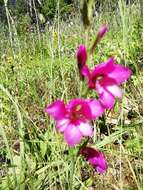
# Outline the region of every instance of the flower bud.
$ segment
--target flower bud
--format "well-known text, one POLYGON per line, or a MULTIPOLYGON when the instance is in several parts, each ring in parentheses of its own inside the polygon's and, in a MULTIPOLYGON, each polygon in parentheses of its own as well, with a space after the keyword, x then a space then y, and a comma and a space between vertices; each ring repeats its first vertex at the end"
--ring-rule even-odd
POLYGON ((106 25, 102 25, 99 29, 98 34, 98 36, 100 39, 104 37, 105 33, 109 30, 108 29, 106 25))
POLYGON ((92 167, 96 169, 98 173, 103 174, 107 169, 107 163, 103 154, 104 153, 102 153, 99 151, 91 147, 81 147, 80 152, 81 155, 85 157, 85 158, 92 166, 92 167))
POLYGON ((85 66, 87 59, 87 51, 85 45, 81 44, 77 50, 76 53, 77 62, 80 75, 80 76, 82 80, 82 74, 81 73, 83 66, 85 66))

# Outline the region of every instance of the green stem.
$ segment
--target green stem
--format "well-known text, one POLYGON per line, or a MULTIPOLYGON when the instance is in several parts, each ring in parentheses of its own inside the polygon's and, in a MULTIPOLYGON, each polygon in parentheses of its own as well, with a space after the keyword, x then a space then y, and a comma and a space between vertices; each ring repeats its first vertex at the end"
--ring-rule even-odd
POLYGON ((70 153, 71 163, 71 167, 69 168, 71 168, 70 172, 69 187, 70 190, 73 190, 73 181, 74 177, 75 167, 78 156, 79 156, 81 147, 83 147, 87 145, 89 141, 90 138, 87 138, 86 141, 85 140, 81 146, 79 146, 78 151, 73 152, 72 149, 70 153))
POLYGON ((71 167, 70 174, 69 185, 69 189, 72 190, 73 190, 73 182, 74 176, 75 166, 77 158, 77 156, 73 154, 71 156, 71 165, 70 169, 71 167))

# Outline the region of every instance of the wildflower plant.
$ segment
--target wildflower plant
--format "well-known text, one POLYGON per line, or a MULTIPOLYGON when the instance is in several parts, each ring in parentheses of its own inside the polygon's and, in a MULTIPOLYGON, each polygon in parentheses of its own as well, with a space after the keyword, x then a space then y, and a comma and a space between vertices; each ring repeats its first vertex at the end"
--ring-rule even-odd
MULTIPOLYGON (((66 104, 65 104, 63 100, 57 100, 46 107, 44 111, 53 117, 56 123, 56 127, 57 131, 63 134, 65 140, 69 147, 73 148, 78 149, 75 156, 79 156, 82 155, 88 162, 98 173, 103 174, 107 169, 107 163, 104 154, 98 150, 88 145, 89 137, 93 137, 93 120, 97 120, 105 111, 110 109, 114 107, 117 98, 122 99, 123 95, 122 89, 120 87, 131 75, 131 70, 123 65, 117 64, 114 57, 109 58, 108 60, 102 63, 98 64, 92 69, 89 68, 87 64, 88 55, 86 47, 84 44, 81 44, 76 51, 76 56, 79 73, 79 76, 82 82, 86 79, 87 81, 87 89, 96 91, 97 93, 98 99, 94 98, 90 99, 86 97, 85 98, 77 97, 71 100, 66 104)), ((99 30, 97 36, 93 45, 91 48, 90 53, 92 53, 97 45, 104 36, 108 30, 107 26, 103 25, 99 30)))

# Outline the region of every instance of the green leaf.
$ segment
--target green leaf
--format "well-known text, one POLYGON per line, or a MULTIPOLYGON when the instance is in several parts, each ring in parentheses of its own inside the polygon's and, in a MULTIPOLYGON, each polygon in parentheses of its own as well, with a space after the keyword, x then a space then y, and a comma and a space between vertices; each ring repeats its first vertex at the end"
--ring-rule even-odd
POLYGON ((42 157, 44 157, 47 151, 47 144, 45 142, 41 141, 40 142, 40 149, 42 157))

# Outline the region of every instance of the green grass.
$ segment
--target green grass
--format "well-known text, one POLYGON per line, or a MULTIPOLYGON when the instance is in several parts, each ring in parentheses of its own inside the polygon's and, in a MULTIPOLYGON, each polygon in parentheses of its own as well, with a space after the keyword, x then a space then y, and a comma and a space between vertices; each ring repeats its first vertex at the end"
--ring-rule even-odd
MULTIPOLYGON (((0 65, 1 69, 0 78, 1 82, 0 89, 1 103, 0 101, 1 114, 0 147, 0 156, 4 155, 12 161, 8 164, 2 162, 0 171, 6 173, 0 177, 0 189, 5 190, 25 189, 32 190, 61 190, 71 189, 72 182, 72 189, 86 190, 91 186, 98 190, 107 189, 113 189, 128 190, 143 189, 143 127, 143 109, 143 80, 142 75, 143 71, 141 57, 142 57, 143 39, 141 37, 143 30, 142 20, 138 2, 137 0, 133 5, 127 6, 120 0, 118 4, 119 10, 115 13, 104 11, 100 13, 98 17, 93 20, 92 26, 88 31, 88 39, 78 15, 72 18, 73 25, 68 27, 67 23, 57 19, 52 26, 39 36, 35 33, 29 33, 18 36, 16 27, 10 23, 10 27, 11 35, 1 27, 0 32, 1 41, 0 48, 0 65), (94 126, 96 133, 91 142, 92 146, 97 147, 104 152, 108 161, 108 168, 107 173, 103 176, 98 175, 82 158, 77 158, 74 170, 71 156, 76 150, 70 150, 64 141, 62 135, 56 132, 54 121, 47 116, 43 110, 45 106, 57 99, 63 99, 66 103, 72 98, 81 97, 80 84, 76 62, 74 55, 76 49, 80 43, 86 43, 89 50, 94 40, 99 26, 104 23, 108 23, 110 29, 108 33, 98 46, 93 57, 90 57, 88 64, 92 66, 107 59, 110 56, 115 56, 118 63, 124 64, 131 67, 133 74, 131 78, 125 85, 125 94, 122 102, 118 103, 113 111, 105 115, 105 125, 108 131, 108 135, 101 134, 103 126, 102 121, 95 121, 94 126), (131 119, 126 118, 128 114, 132 109, 134 113, 131 119), (111 117, 115 118, 116 124, 113 124, 111 117), (128 134, 128 138, 125 140, 124 133, 128 134), (87 179, 83 179, 86 173, 87 179)), ((87 97, 95 97, 95 92, 90 92, 87 97)))

